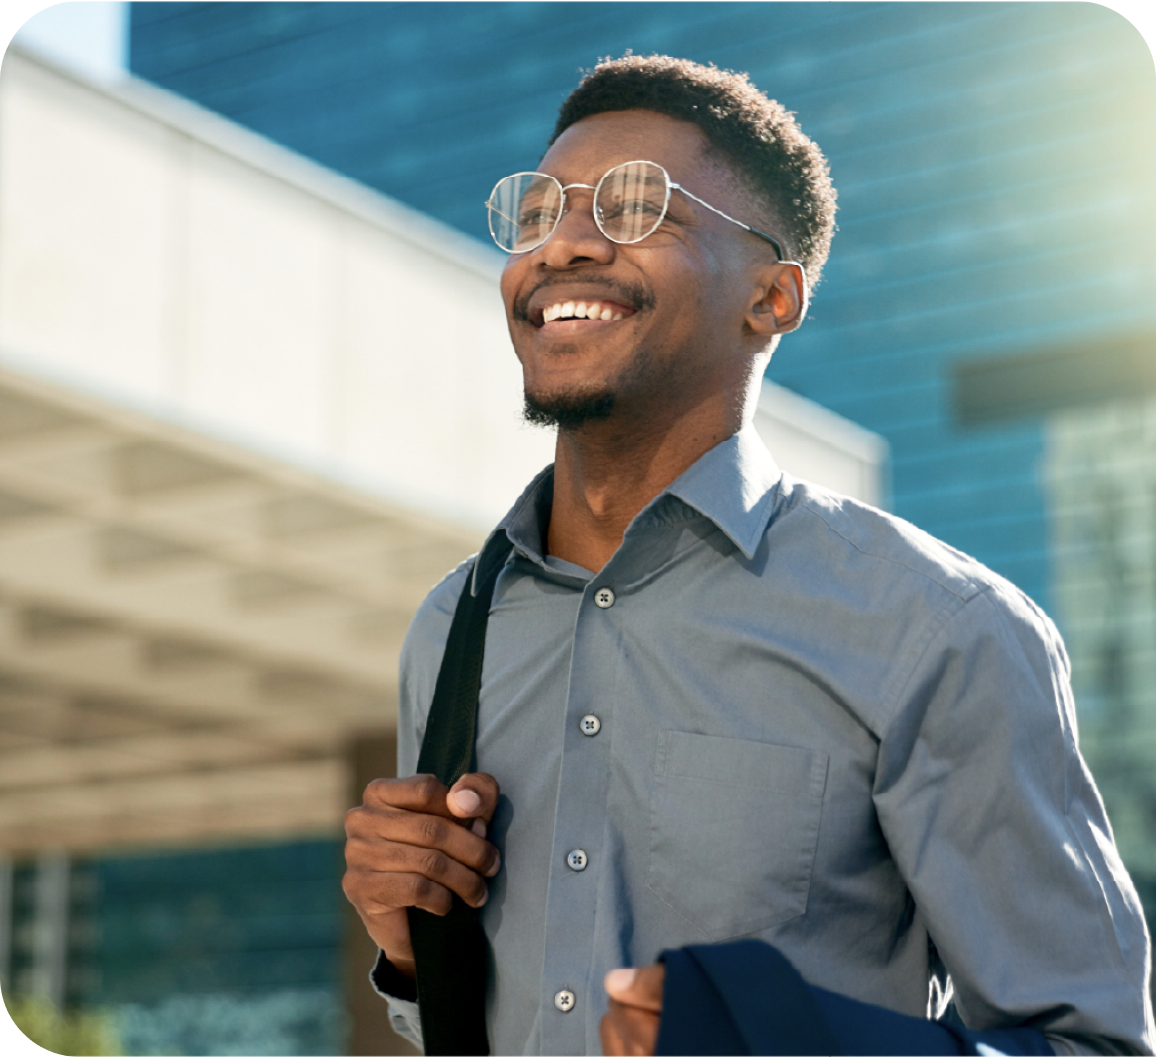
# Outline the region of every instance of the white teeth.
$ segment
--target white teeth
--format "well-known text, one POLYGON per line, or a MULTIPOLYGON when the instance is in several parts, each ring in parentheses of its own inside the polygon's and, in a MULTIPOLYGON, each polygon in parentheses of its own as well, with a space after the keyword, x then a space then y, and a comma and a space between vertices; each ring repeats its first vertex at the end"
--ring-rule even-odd
POLYGON ((625 314, 610 307, 604 307, 601 302, 569 301, 550 306, 543 310, 543 323, 550 322, 556 320, 569 318, 608 321, 615 321, 623 319, 625 314))

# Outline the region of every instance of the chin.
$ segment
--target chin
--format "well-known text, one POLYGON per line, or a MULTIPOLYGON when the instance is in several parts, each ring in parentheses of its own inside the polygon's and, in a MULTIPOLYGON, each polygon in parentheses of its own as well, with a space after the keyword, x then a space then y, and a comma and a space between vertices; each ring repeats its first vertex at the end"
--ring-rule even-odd
POLYGON ((524 393, 523 419, 530 424, 565 430, 576 429, 589 422, 603 421, 611 416, 616 400, 615 394, 607 389, 597 390, 567 390, 544 393, 535 393, 528 390, 524 393))

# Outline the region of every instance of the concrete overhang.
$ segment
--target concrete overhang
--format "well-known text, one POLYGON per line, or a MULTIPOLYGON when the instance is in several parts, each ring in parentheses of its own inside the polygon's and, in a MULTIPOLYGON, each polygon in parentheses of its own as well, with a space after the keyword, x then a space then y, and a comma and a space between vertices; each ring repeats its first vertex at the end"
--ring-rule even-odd
POLYGON ((332 830, 346 804, 345 742, 359 733, 391 727, 395 721, 397 660, 408 621, 430 586, 479 544, 479 533, 404 510, 288 465, 8 370, 0 370, 0 848, 17 853, 55 846, 76 849, 332 830))

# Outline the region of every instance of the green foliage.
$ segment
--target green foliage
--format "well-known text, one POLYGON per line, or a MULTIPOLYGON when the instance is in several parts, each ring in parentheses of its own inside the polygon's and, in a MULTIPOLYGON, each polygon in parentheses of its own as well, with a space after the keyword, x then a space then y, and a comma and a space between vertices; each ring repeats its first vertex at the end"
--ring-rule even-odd
POLYGON ((77 1057, 110 1057, 121 1052, 117 1035, 110 1015, 97 1011, 76 1011, 63 1013, 45 999, 28 996, 15 996, 11 998, 4 995, 5 1005, 12 1019, 24 1034, 43 1048, 55 1053, 77 1057))

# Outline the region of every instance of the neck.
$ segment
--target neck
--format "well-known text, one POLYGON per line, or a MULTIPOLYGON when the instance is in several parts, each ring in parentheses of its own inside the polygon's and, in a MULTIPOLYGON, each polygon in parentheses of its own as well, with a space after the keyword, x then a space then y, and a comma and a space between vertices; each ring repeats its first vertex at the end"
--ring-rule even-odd
POLYGON ((602 569, 621 544, 627 526, 643 508, 708 451, 740 430, 746 416, 744 407, 699 407, 668 425, 623 422, 617 414, 603 422, 590 422, 575 430, 559 432, 556 447, 553 502, 546 546, 550 554, 596 572, 602 569))

